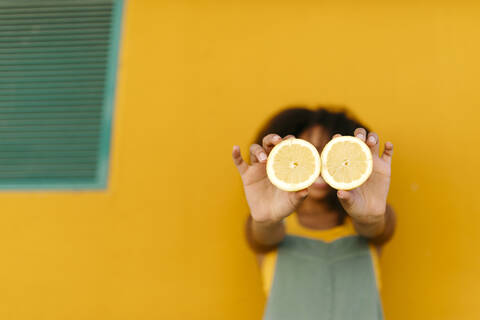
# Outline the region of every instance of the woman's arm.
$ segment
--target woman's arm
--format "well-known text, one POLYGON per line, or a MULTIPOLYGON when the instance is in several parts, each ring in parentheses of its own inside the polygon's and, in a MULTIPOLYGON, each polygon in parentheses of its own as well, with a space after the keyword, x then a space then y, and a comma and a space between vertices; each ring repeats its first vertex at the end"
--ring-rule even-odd
POLYGON ((352 219, 355 228, 359 234, 368 238, 377 245, 381 245, 388 241, 393 234, 395 226, 395 214, 393 210, 387 203, 387 198, 389 190, 391 177, 391 164, 393 153, 393 144, 386 141, 382 155, 380 152, 379 139, 378 134, 371 132, 367 136, 365 128, 356 128, 354 135, 366 143, 372 152, 373 169, 371 175, 366 182, 359 187, 348 191, 342 190, 337 191, 337 195, 343 207, 352 219))
POLYGON ((266 253, 276 248, 279 243, 284 239, 286 233, 284 224, 282 221, 274 222, 258 222, 254 220, 250 214, 246 223, 246 234, 247 242, 254 252, 259 253, 266 253))
POLYGON ((365 222, 357 221, 353 219, 353 223, 356 230, 359 234, 364 236, 370 240, 374 245, 381 246, 390 240, 393 236, 396 224, 396 216, 394 211, 392 207, 387 204, 385 212, 377 221, 365 222))

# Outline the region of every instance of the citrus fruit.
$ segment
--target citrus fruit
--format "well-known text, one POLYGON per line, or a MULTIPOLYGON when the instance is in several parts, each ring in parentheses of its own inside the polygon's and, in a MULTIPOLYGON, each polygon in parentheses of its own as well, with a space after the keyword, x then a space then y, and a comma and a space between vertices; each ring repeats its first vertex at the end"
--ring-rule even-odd
POLYGON ((290 138, 281 142, 274 147, 270 153, 267 160, 267 173, 268 177, 273 184, 280 189, 286 191, 296 191, 304 189, 310 186, 320 174, 321 163, 319 154, 316 148, 310 143, 301 139, 290 138))
POLYGON ((332 187, 338 190, 349 190, 357 187, 364 183, 369 177, 372 171, 373 164, 371 151, 367 145, 359 138, 351 136, 342 136, 333 139, 328 142, 324 148, 321 155, 322 169, 321 175, 325 181, 332 187))

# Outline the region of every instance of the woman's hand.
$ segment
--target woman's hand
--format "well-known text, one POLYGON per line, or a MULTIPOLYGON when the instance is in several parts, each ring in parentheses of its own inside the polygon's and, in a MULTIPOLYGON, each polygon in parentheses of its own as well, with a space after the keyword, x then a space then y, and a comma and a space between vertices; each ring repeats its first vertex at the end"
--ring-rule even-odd
POLYGON ((390 141, 385 143, 383 154, 379 156, 379 138, 377 134, 372 132, 366 136, 366 130, 363 128, 357 128, 353 134, 367 144, 372 152, 373 168, 372 173, 368 180, 358 188, 347 191, 338 190, 337 195, 342 205, 346 211, 352 218, 356 224, 357 230, 362 228, 370 230, 366 236, 375 236, 382 232, 385 222, 385 217, 387 206, 387 198, 390 184, 391 170, 391 163, 393 152, 393 145, 390 141), (379 228, 370 228, 375 225, 379 228))
MULTIPOLYGON (((234 146, 232 154, 233 160, 241 176, 247 202, 249 206, 251 215, 254 221, 269 224, 278 222, 292 213, 298 206, 308 193, 307 189, 295 192, 289 192, 283 191, 274 186, 268 178, 266 171, 266 164, 268 155, 275 145, 281 142, 282 138, 275 134, 269 134, 263 138, 263 146, 256 144, 250 145, 250 166, 242 158, 239 146, 234 146)), ((283 140, 294 137, 292 136, 286 136, 283 140)))

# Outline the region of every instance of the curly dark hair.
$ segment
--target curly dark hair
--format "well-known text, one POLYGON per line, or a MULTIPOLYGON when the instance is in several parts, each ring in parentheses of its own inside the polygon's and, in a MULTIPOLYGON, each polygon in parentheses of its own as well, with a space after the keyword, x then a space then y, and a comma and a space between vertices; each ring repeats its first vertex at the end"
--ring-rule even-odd
MULTIPOLYGON (((369 132, 370 130, 353 116, 345 107, 339 107, 327 106, 310 109, 304 106, 293 106, 282 110, 269 119, 260 130, 257 135, 254 143, 262 145, 263 137, 271 133, 275 133, 283 137, 287 135, 293 135, 297 137, 306 130, 314 126, 319 125, 327 131, 330 137, 338 133, 342 135, 353 135, 356 128, 363 127, 369 132)), ((346 213, 339 201, 336 194, 336 190, 331 188, 326 198, 327 203, 331 209, 338 213, 339 224, 343 223, 346 213)))

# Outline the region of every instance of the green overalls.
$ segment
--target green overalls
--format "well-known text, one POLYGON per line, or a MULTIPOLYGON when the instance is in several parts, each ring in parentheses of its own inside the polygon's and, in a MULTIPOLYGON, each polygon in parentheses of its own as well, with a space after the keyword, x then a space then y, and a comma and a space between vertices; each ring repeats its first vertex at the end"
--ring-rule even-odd
POLYGON ((287 236, 275 252, 270 253, 265 257, 262 267, 265 287, 268 297, 263 320, 307 320, 311 319, 332 320, 372 320, 383 319, 382 308, 380 299, 376 250, 365 238, 357 235, 349 219, 342 225, 328 230, 318 231, 307 229, 299 225, 295 214, 287 218, 287 236))

